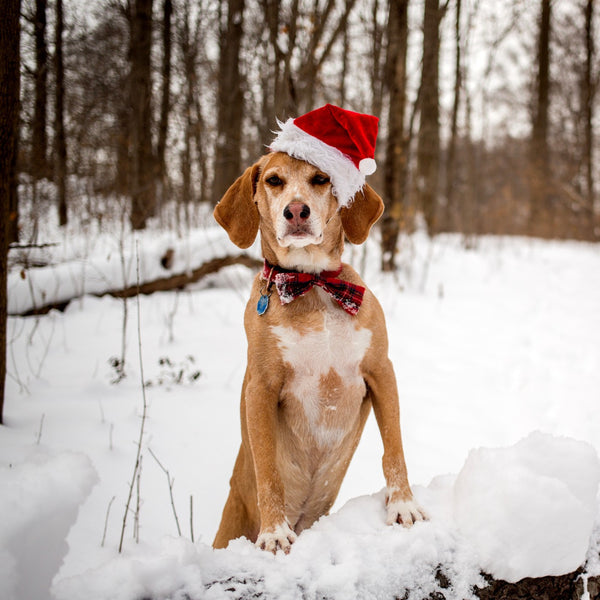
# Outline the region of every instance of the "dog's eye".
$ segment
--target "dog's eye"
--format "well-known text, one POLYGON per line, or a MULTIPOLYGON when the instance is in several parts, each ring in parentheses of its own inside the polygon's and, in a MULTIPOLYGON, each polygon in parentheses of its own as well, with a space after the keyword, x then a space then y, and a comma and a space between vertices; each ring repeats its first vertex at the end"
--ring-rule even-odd
POLYGON ((266 183, 274 187, 282 186, 284 182, 277 175, 273 175, 266 179, 266 183))
POLYGON ((317 174, 312 178, 311 183, 314 185, 324 185, 330 182, 330 178, 328 176, 321 174, 317 174))

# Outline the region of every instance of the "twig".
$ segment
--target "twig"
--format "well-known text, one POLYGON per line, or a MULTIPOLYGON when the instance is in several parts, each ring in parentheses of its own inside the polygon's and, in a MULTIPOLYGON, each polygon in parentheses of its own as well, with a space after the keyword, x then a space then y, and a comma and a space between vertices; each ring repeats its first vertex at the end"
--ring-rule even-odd
POLYGON ((41 441, 42 434, 45 416, 44 412, 41 416, 39 429, 38 432, 36 439, 36 445, 39 445, 41 441))
POLYGON ((177 513, 176 510, 174 501, 173 492, 174 478, 171 478, 169 471, 164 467, 151 449, 149 448, 148 450, 157 463, 161 469, 166 474, 168 482, 171 504, 176 524, 178 534, 181 538, 182 535, 177 513))
POLYGON ((137 544, 139 542, 140 521, 141 501, 141 496, 140 492, 141 486, 141 474, 142 470, 143 456, 140 456, 140 462, 137 474, 136 481, 136 509, 134 515, 134 538, 137 544))
POLYGON ((17 244, 15 243, 9 244, 9 250, 14 250, 35 249, 39 249, 61 245, 57 242, 54 243, 42 243, 38 244, 34 243, 24 244, 17 244))
POLYGON ((107 508, 104 526, 103 534, 101 543, 101 547, 104 547, 106 536, 109 517, 111 507, 115 499, 115 496, 113 496, 110 501, 107 508))
POLYGON ((192 543, 195 543, 194 536, 193 513, 193 495, 190 495, 190 534, 192 543))
MULTIPOLYGON (((133 488, 140 468, 142 445, 147 414, 147 406, 146 393, 144 379, 142 353, 141 331, 140 318, 140 309, 139 292, 136 297, 137 301, 137 319, 138 341, 138 347, 140 370, 143 404, 142 416, 135 463, 124 513, 118 552, 121 553, 129 508, 133 493, 133 488)), ((137 240, 136 241, 136 271, 138 288, 139 290, 139 256, 137 240)))

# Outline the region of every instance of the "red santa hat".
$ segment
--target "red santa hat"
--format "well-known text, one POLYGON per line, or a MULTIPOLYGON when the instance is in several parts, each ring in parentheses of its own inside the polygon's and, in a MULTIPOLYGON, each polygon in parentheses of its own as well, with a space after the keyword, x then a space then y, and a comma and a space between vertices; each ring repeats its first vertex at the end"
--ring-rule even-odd
POLYGON ((355 195, 365 184, 365 176, 375 172, 376 164, 374 157, 379 118, 369 115, 350 111, 328 104, 294 119, 290 118, 284 123, 278 122, 280 130, 269 148, 273 151, 286 153, 296 158, 307 161, 320 169, 330 177, 333 192, 341 206, 348 206, 355 195))

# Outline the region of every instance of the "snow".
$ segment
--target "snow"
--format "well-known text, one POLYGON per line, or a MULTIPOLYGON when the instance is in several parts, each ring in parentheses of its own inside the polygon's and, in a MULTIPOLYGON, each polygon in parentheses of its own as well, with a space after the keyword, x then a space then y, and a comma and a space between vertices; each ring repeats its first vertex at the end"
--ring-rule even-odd
POLYGON ((39 452, 27 457, 22 463, 1 467, 0 478, 2 491, 0 505, 4 516, 0 524, 0 597, 43 600, 49 597, 50 584, 68 550, 66 536, 70 528, 76 520, 79 507, 87 497, 92 487, 98 480, 88 456, 65 452, 55 455, 50 452, 39 452))
POLYGON ((597 510, 596 496, 600 479, 600 462, 594 448, 589 444, 566 438, 559 438, 536 432, 511 447, 498 449, 481 448, 471 451, 456 481, 454 488, 454 514, 460 532, 475 549, 483 569, 498 579, 515 582, 526 577, 538 577, 575 571, 585 560, 597 510))
MULTIPOLYGON (((600 522, 596 489, 598 480, 600 365, 600 246, 591 244, 491 237, 475 238, 468 249, 459 236, 440 236, 432 242, 418 233, 401 238, 399 259, 403 268, 396 277, 380 273, 376 238, 364 248, 348 248, 346 259, 357 267, 384 307, 400 394, 403 437, 409 475, 417 498, 431 518, 409 530, 385 524, 381 442, 374 419, 370 418, 331 515, 300 535, 289 555, 269 556, 242 539, 217 552, 210 548, 228 490, 228 482, 239 445, 239 395, 246 362, 243 311, 254 272, 234 266, 185 290, 140 297, 141 343, 148 407, 139 490, 139 544, 133 540, 133 514, 129 515, 122 555, 117 550, 139 433, 142 404, 138 350, 137 299, 127 301, 125 378, 117 384, 110 358, 120 356, 123 340, 123 300, 87 296, 43 317, 9 318, 5 426, 0 429, 0 510, 12 516, 0 528, 3 572, 13 573, 12 581, 2 577, 0 596, 16 600, 97 598, 236 598, 260 592, 267 598, 392 598, 409 588, 411 600, 426 597, 448 580, 456 597, 468 598, 483 569, 508 578, 569 571, 585 562, 588 576, 600 574, 600 522), (150 453, 150 449, 171 474, 174 505, 183 535, 178 536, 166 475, 150 453), (35 596, 21 590, 23 584, 38 586, 35 596), (517 566, 510 562, 514 547, 520 556, 517 566)), ((124 240, 133 264, 137 245, 145 274, 151 272, 165 248, 177 243, 184 271, 223 251, 235 252, 217 228, 193 231, 181 240, 150 232, 124 240)), ((118 242, 70 240, 90 250, 83 259, 52 248, 55 266, 70 261, 82 272, 91 263, 103 282, 122 281, 118 242)), ((43 281, 32 268, 24 279, 12 272, 8 295, 12 306, 24 306, 31 296, 29 282, 49 298, 57 286, 52 275, 43 281)))
MULTIPOLYGON (((9 273, 7 286, 8 292, 8 314, 24 313, 50 302, 57 304, 66 300, 88 294, 100 294, 113 290, 134 286, 138 282, 136 241, 132 236, 101 236, 91 256, 77 253, 58 263, 30 270, 24 275, 19 269, 9 273)), ((226 256, 231 252, 226 233, 221 230, 203 228, 184 238, 179 238, 168 233, 158 235, 140 252, 139 277, 140 284, 178 274, 185 273, 211 259, 226 256), (161 266, 161 258, 169 248, 173 250, 173 263, 168 269, 161 266)))

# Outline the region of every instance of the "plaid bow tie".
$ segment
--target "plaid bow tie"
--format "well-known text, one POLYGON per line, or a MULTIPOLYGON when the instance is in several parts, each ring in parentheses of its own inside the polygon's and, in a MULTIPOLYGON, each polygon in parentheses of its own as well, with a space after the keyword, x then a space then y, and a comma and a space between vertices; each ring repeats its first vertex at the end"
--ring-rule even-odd
POLYGON ((284 305, 305 294, 315 285, 323 289, 348 313, 353 316, 357 314, 362 302, 365 288, 337 278, 341 271, 341 267, 336 271, 324 271, 318 274, 314 274, 285 270, 277 266, 273 266, 265 261, 262 277, 270 284, 274 281, 282 305, 284 305))

